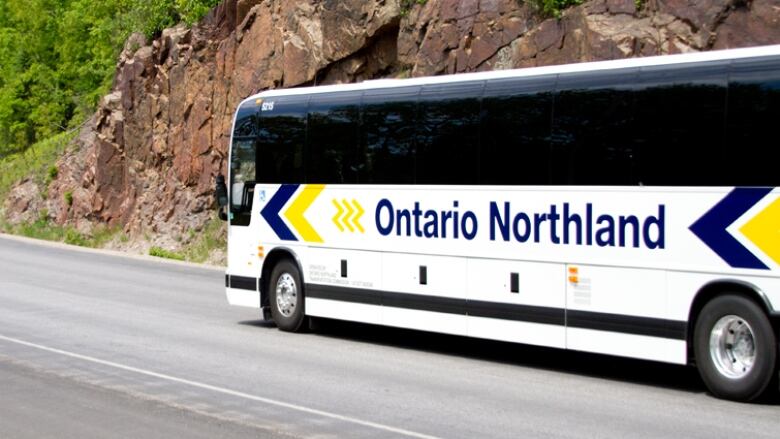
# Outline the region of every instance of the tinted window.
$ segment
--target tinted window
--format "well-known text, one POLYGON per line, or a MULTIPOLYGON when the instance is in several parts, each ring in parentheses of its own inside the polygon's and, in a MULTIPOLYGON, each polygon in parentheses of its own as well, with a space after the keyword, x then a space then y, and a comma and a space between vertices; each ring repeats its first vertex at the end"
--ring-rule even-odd
POLYGON ((415 151, 418 87, 367 90, 363 96, 362 119, 361 160, 358 164, 365 182, 384 184, 414 184, 415 151))
POLYGON ((415 181, 419 184, 477 184, 479 180, 479 140, 480 100, 484 86, 484 82, 474 82, 423 86, 421 91, 418 124, 418 141, 416 151, 416 164, 415 181))
POLYGON ((551 174, 550 145, 552 106, 552 92, 555 82, 555 76, 537 78, 518 78, 491 80, 486 85, 482 104, 484 115, 484 120, 481 138, 480 176, 482 184, 509 185, 540 185, 549 183, 551 174))
POLYGON ((251 217, 251 210, 253 202, 254 189, 256 182, 256 143, 254 139, 250 138, 239 138, 234 141, 231 157, 230 180, 229 201, 230 199, 230 219, 232 225, 249 225, 251 217))
POLYGON ((304 148, 306 136, 307 101, 309 97, 289 96, 287 97, 267 98, 265 104, 266 111, 261 111, 258 135, 258 172, 257 181, 263 183, 300 183, 304 181, 304 148))
POLYGON ((643 67, 640 73, 641 90, 636 93, 635 149, 638 160, 638 178, 641 183, 647 185, 717 185, 725 171, 723 152, 725 133, 725 120, 727 64, 720 62, 696 66, 690 65, 643 67))
POLYGON ((255 105, 244 104, 244 106, 240 107, 237 113, 236 118, 234 132, 234 137, 252 137, 256 136, 258 127, 257 114, 258 109, 255 105))
POLYGON ((306 157, 306 167, 307 183, 326 183, 335 184, 355 183, 359 182, 362 170, 356 160, 359 113, 360 93, 314 94, 309 105, 309 121, 306 157))
POLYGON ((627 185, 636 183, 634 164, 634 146, 630 140, 635 130, 634 105, 634 94, 639 72, 638 68, 611 72, 594 72, 563 74, 559 76, 554 104, 553 137, 553 164, 552 183, 557 184, 598 185, 627 185))
POLYGON ((780 121, 780 60, 774 59, 735 60, 731 66, 728 102, 727 142, 725 148, 728 171, 723 174, 722 185, 776 186, 780 183, 777 174, 777 167, 780 162, 780 145, 777 125, 780 121))
POLYGON ((257 106, 247 103, 238 109, 236 117, 231 154, 230 171, 230 184, 228 189, 230 205, 230 220, 232 225, 248 225, 250 221, 254 189, 257 177, 256 158, 256 136, 258 131, 257 106))

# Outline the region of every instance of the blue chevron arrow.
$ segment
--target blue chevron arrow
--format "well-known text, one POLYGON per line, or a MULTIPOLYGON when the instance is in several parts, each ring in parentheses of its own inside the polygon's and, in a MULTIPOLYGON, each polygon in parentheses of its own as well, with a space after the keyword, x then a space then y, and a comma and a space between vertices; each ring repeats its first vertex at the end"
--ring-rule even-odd
POLYGON ((262 216, 277 235, 281 239, 285 241, 298 241, 284 222, 279 215, 280 211, 287 202, 298 189, 300 185, 289 184, 281 186, 261 211, 262 216))
POLYGON ((769 269, 757 257, 735 239, 726 229, 728 227, 759 201, 772 191, 772 188, 736 188, 688 228, 719 256, 732 267, 736 268, 769 269))

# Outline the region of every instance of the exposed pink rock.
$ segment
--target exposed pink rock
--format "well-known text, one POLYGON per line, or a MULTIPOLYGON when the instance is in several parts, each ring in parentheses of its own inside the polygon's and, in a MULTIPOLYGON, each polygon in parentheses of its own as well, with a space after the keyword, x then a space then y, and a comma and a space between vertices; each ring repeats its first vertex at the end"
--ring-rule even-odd
POLYGON ((33 222, 38 219, 44 204, 39 185, 30 179, 25 179, 14 186, 9 195, 4 201, 3 207, 6 213, 6 221, 12 225, 33 222))

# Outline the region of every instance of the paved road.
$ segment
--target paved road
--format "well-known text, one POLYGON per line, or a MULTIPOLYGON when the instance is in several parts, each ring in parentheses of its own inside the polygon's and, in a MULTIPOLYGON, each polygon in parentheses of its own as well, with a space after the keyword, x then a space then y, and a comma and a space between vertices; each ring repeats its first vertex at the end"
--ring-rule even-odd
POLYGON ((780 430, 780 405, 776 402, 749 405, 720 401, 708 395, 692 368, 337 322, 326 322, 315 333, 285 334, 259 320, 255 310, 228 307, 223 296, 224 274, 217 270, 122 257, 25 242, 0 236, 0 438, 65 437, 173 438, 224 437, 620 437, 777 437, 780 430))

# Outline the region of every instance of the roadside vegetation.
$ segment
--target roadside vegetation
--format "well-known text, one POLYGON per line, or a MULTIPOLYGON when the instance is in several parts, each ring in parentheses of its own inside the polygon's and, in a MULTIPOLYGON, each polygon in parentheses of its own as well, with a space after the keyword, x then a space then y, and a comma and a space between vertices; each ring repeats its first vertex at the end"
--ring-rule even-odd
POLYGON ((183 255, 185 260, 200 263, 207 262, 215 249, 227 249, 227 235, 226 222, 220 220, 215 213, 214 215, 200 232, 190 231, 189 244, 184 246, 183 255))
POLYGON ((163 248, 156 246, 152 246, 149 251, 149 255, 152 256, 168 259, 177 260, 183 261, 186 258, 182 254, 175 252, 167 250, 163 248))
POLYGON ((564 10, 570 7, 582 4, 584 0, 531 0, 531 3, 545 16, 559 18, 564 10))
MULTIPOLYGON (((48 187, 49 183, 57 177, 58 171, 56 164, 57 159, 65 152, 67 147, 76 135, 75 131, 57 134, 53 136, 19 152, 0 158, 0 200, 5 200, 13 185, 24 178, 31 178, 41 187, 48 187)), ((46 193, 41 194, 46 198, 46 193)))
POLYGON ((227 236, 226 223, 220 220, 214 215, 206 224, 200 232, 190 231, 187 237, 178 237, 182 243, 179 250, 173 251, 158 246, 154 246, 149 249, 149 255, 168 259, 201 263, 219 263, 220 261, 209 260, 214 250, 219 249, 226 249, 227 245, 227 236))
POLYGON ((89 234, 83 234, 71 226, 61 226, 54 223, 48 218, 48 212, 42 211, 36 221, 13 226, 5 223, 0 224, 0 231, 11 234, 37 239, 60 242, 83 247, 98 248, 104 247, 107 243, 117 238, 118 235, 122 233, 119 228, 111 228, 104 226, 98 226, 89 234))

